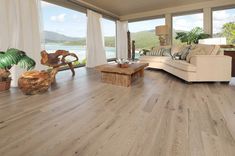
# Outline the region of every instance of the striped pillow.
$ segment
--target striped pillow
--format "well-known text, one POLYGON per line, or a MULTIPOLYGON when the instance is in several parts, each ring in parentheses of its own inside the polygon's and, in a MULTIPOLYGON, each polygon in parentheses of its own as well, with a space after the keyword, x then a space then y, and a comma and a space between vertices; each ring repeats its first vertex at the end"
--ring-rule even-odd
POLYGON ((158 48, 160 49, 154 49, 147 53, 148 56, 163 56, 164 49, 162 48, 158 48))

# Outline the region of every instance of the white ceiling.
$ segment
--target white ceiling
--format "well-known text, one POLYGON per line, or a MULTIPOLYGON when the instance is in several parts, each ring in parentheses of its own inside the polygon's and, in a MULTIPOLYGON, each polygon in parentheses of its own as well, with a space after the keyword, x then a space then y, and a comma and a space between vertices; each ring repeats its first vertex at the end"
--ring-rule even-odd
POLYGON ((119 16, 127 15, 135 13, 137 13, 154 10, 158 9, 162 9, 172 7, 183 5, 191 4, 196 3, 208 1, 212 1, 210 0, 82 0, 84 1, 91 4, 101 8, 105 10, 109 11, 119 16))

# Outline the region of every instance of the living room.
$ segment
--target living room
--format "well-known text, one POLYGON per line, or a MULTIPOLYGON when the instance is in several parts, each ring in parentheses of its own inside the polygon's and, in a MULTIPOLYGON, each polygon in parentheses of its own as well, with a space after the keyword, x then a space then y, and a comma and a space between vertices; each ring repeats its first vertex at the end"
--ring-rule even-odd
POLYGON ((178 1, 170 0, 149 0, 145 1, 137 0, 99 0, 95 1, 89 0, 0 0, 0 9, 0 75, 0 156, 18 155, 29 156, 65 156, 69 155, 92 156, 128 155, 133 156, 156 156, 165 155, 174 156, 179 155, 212 156, 216 155, 227 156, 235 156, 235 78, 235 0, 196 0, 192 1, 182 0, 178 1))

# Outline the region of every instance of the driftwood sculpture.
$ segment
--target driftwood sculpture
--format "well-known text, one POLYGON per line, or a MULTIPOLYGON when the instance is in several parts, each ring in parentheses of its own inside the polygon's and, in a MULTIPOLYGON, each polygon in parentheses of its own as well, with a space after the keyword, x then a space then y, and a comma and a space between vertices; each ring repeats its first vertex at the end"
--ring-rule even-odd
POLYGON ((128 31, 127 34, 128 48, 128 58, 130 61, 131 57, 131 40, 130 31, 128 31))
POLYGON ((24 94, 31 95, 37 94, 40 93, 46 92, 51 85, 54 81, 56 73, 58 72, 58 68, 55 68, 49 72, 45 71, 30 71, 23 73, 21 77, 18 80, 18 86, 24 94))
POLYGON ((54 68, 52 69, 58 68, 62 66, 68 65, 72 72, 72 73, 74 77, 75 73, 74 68, 72 63, 78 61, 78 57, 73 53, 69 53, 68 51, 62 50, 58 50, 54 53, 47 53, 45 50, 41 52, 41 64, 48 66, 54 68), (75 58, 75 60, 69 61, 71 60, 66 60, 66 56, 67 57, 70 56, 71 56, 75 58))
POLYGON ((132 40, 132 59, 134 62, 135 58, 135 40, 132 40))

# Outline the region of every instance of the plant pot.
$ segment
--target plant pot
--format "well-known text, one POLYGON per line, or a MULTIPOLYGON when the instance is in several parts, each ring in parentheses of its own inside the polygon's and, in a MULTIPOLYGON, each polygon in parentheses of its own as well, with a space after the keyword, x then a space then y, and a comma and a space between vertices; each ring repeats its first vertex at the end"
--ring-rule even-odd
POLYGON ((0 82, 0 92, 3 91, 9 90, 11 82, 11 79, 10 78, 5 81, 0 82))

